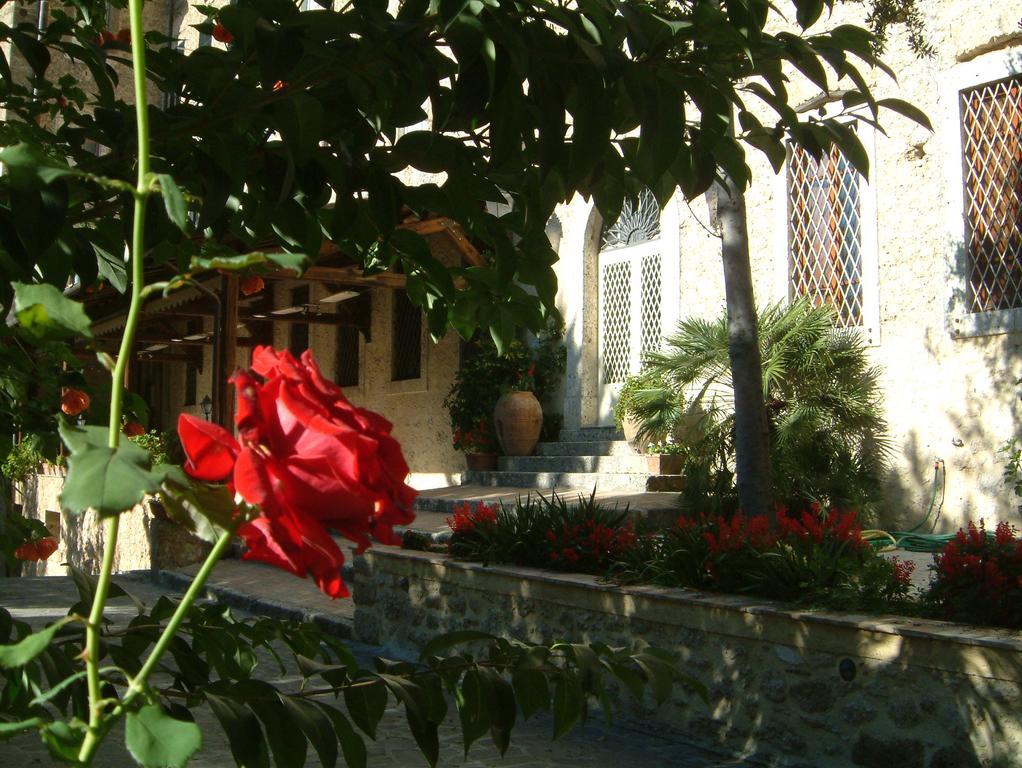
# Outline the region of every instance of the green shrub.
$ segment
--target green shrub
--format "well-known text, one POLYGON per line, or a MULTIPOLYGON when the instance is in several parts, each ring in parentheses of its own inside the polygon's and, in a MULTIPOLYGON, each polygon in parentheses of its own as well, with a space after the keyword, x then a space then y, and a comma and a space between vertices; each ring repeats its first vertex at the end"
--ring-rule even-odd
MULTIPOLYGON (((874 512, 881 499, 881 484, 890 453, 878 380, 880 371, 869 364, 866 350, 857 331, 835 329, 830 309, 801 300, 787 306, 775 305, 761 312, 759 319, 764 389, 772 448, 774 499, 799 508, 815 501, 825 507, 854 508, 868 515, 874 512)), ((649 357, 640 379, 650 386, 634 388, 626 408, 641 421, 640 436, 656 443, 670 436, 689 447, 685 499, 692 509, 733 511, 736 495, 734 487, 734 413, 726 315, 714 321, 691 319, 683 321, 662 352, 649 357)))
POLYGON ((45 458, 39 448, 39 441, 33 436, 14 445, 3 461, 0 470, 7 482, 20 482, 30 475, 38 471, 45 458))

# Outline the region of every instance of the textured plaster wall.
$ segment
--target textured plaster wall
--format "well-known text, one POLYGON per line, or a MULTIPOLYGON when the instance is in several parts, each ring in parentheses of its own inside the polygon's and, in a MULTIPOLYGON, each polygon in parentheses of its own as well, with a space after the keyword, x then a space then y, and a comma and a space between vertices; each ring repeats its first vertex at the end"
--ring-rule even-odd
MULTIPOLYGON (((1000 480, 1003 464, 995 449, 1019 432, 1019 382, 1022 375, 1022 336, 1014 333, 967 338, 953 337, 949 315, 952 285, 962 276, 956 264, 965 232, 951 238, 948 223, 963 192, 946 185, 947 163, 961 163, 961 156, 947 153, 945 115, 957 106, 942 96, 939 85, 961 56, 997 36, 1017 32, 1019 10, 1013 3, 978 3, 971 0, 942 0, 921 5, 928 36, 938 53, 932 59, 918 59, 908 48, 903 32, 893 31, 884 59, 898 73, 898 84, 878 72, 869 75, 878 97, 897 96, 922 107, 938 130, 934 134, 889 111, 881 118, 888 135, 875 135, 871 181, 876 201, 877 219, 862 224, 875 227, 877 237, 879 333, 869 354, 881 368, 887 415, 895 448, 894 467, 887 484, 889 503, 883 521, 891 525, 918 520, 928 508, 934 460, 943 459, 947 468, 947 493, 939 529, 953 529, 968 519, 1017 519, 1016 501, 1000 480)), ((569 348, 568 385, 564 411, 568 427, 597 424, 592 402, 595 386, 597 307, 591 205, 578 198, 557 211, 562 223, 559 306, 566 315, 569 348)), ((755 183, 747 196, 751 253, 757 303, 763 305, 786 298, 786 203, 783 178, 776 176, 766 160, 751 151, 749 158, 755 183)), ((716 316, 725 306, 718 239, 706 230, 711 223, 705 199, 680 203, 679 316, 716 316)), ((851 4, 840 6, 830 23, 862 23, 862 8, 851 4)), ((791 90, 795 104, 816 94, 795 76, 791 90)), ((1022 61, 1022 46, 1015 49, 1022 61)))
POLYGON ((648 727, 672 731, 683 739, 753 757, 757 763, 795 768, 951 768, 1008 768, 1017 765, 1022 733, 1018 710, 1022 697, 1022 645, 1018 633, 975 629, 942 623, 793 612, 739 598, 656 588, 617 588, 586 577, 448 561, 437 555, 378 548, 355 560, 355 638, 370 643, 386 643, 391 651, 414 655, 426 640, 448 630, 475 629, 532 642, 549 643, 562 638, 634 648, 650 643, 673 653, 683 669, 708 687, 708 704, 680 685, 664 707, 630 704, 616 716, 637 718, 648 727))

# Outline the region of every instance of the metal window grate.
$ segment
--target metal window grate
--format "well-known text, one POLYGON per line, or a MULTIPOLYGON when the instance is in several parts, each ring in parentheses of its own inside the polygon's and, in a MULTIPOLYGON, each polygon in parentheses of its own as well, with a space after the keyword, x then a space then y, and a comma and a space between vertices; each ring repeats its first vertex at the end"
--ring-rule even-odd
POLYGON ((603 383, 615 383, 624 381, 630 370, 631 263, 627 261, 617 261, 602 266, 601 287, 603 292, 601 309, 603 313, 601 335, 602 350, 601 357, 603 383))
POLYGON ((645 188, 636 200, 625 200, 617 220, 603 230, 601 242, 601 252, 634 245, 657 239, 660 234, 660 209, 652 192, 645 188))
POLYGON ((818 160, 798 145, 790 145, 787 179, 788 201, 789 282, 792 297, 809 296, 815 306, 830 305, 834 310, 836 324, 840 327, 857 327, 863 325, 862 234, 860 189, 861 177, 836 145, 818 160))
POLYGON ((1022 76, 1014 76, 961 92, 964 188, 969 284, 969 304, 971 313, 1022 307, 1022 76))
POLYGON ((640 331, 641 335, 640 352, 641 359, 645 359, 647 354, 658 351, 661 345, 662 336, 661 287, 661 254, 655 253, 643 257, 641 264, 641 310, 640 331))
POLYGON ((338 326, 336 339, 335 382, 342 387, 351 386, 356 386, 360 383, 359 374, 359 332, 357 328, 348 326, 338 326))
POLYGON ((392 381, 417 379, 421 377, 422 333, 422 314, 420 308, 411 301, 406 291, 398 290, 394 292, 394 304, 392 350, 392 381))

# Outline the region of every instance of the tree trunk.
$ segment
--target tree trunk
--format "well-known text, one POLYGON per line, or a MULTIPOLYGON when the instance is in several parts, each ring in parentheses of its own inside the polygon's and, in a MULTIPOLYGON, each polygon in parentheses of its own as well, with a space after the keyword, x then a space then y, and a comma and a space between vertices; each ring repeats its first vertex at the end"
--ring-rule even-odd
POLYGON ((729 355, 734 389, 736 474, 740 508, 748 515, 766 514, 772 516, 770 440, 762 386, 762 363, 758 336, 757 315, 751 274, 746 207, 744 194, 726 174, 725 181, 714 185, 717 215, 722 237, 722 254, 728 325, 729 355))

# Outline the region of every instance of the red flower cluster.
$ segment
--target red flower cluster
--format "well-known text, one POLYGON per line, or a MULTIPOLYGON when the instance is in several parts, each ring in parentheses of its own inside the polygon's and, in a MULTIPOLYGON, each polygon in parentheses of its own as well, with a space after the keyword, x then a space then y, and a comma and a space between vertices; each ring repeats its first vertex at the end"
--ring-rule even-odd
POLYGON ((108 30, 103 30, 95 39, 95 44, 100 47, 104 47, 111 43, 116 42, 130 45, 131 41, 131 33, 129 28, 124 28, 115 33, 108 30))
POLYGON ((862 539, 856 511, 840 511, 833 509, 825 515, 819 515, 815 508, 802 513, 798 519, 787 514, 786 510, 779 513, 777 520, 782 539, 801 543, 810 541, 817 544, 829 543, 841 545, 845 543, 858 550, 866 550, 869 546, 868 542, 862 539))
POLYGON ((891 557, 891 563, 894 569, 894 579, 899 585, 906 586, 911 585, 911 577, 915 570, 915 563, 912 561, 902 560, 897 557, 891 557))
POLYGON ((758 551, 769 549, 776 543, 776 537, 771 530, 770 521, 765 515, 759 515, 748 518, 739 510, 729 520, 722 515, 702 516, 697 520, 680 516, 676 522, 677 527, 682 530, 700 529, 711 554, 715 554, 724 551, 735 551, 750 547, 758 551))
POLYGON ((252 371, 237 371, 231 379, 238 392, 237 439, 219 426, 182 413, 177 428, 186 457, 185 470, 198 480, 226 483, 249 504, 259 508, 259 516, 241 525, 238 532, 249 548, 244 557, 263 561, 303 577, 310 573, 321 590, 332 597, 347 596, 340 570, 345 559, 327 528, 358 544, 359 552, 369 546, 371 538, 386 544, 401 543, 392 526, 409 524, 414 518, 411 505, 417 493, 404 482, 409 470, 397 441, 391 435, 392 424, 377 414, 351 405, 338 386, 324 378, 308 350, 297 360, 288 352, 259 346, 253 352, 252 371))
POLYGON ((942 605, 949 619, 971 620, 1017 627, 1022 626, 1022 539, 1018 538, 1016 530, 1006 522, 1000 522, 991 535, 982 519, 978 525, 972 522, 968 523, 967 530, 959 530, 953 539, 947 543, 936 563, 936 576, 929 596, 942 605))
POLYGON ((496 524, 499 508, 497 504, 488 505, 478 502, 474 507, 468 502, 464 502, 453 509, 453 516, 446 518, 447 524, 455 534, 464 534, 475 530, 479 527, 490 527, 496 524))
POLYGON ((588 519, 580 524, 570 525, 566 523, 559 529, 548 530, 544 536, 551 546, 547 556, 553 567, 560 567, 571 569, 602 571, 613 561, 635 548, 637 537, 629 520, 619 527, 612 527, 592 519, 588 519))
POLYGON ((481 417, 473 428, 465 430, 455 429, 453 433, 453 445, 455 449, 470 453, 490 453, 494 451, 495 445, 493 430, 488 420, 481 417))
POLYGON ((58 548, 58 543, 56 537, 46 537, 36 540, 25 542, 20 545, 15 549, 14 554, 15 559, 25 561, 38 561, 48 559, 58 548))

